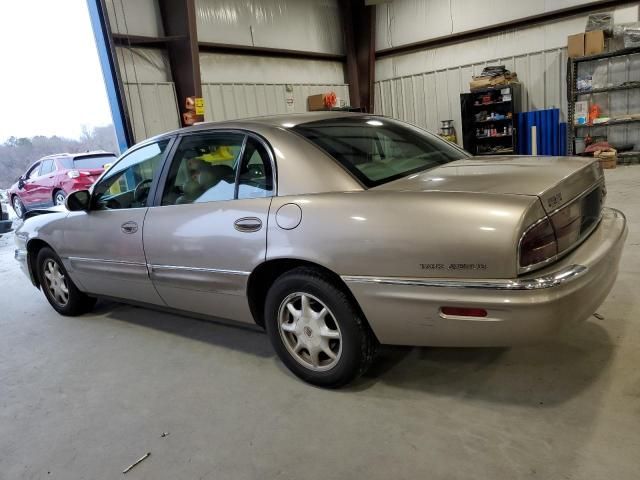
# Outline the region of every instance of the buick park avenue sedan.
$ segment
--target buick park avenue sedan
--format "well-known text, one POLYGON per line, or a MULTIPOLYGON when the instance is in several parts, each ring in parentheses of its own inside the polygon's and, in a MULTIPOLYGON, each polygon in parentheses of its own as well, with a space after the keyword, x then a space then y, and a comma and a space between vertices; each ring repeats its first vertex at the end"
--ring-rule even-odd
POLYGON ((473 157, 456 146, 415 127, 388 118, 352 113, 325 112, 203 124, 154 137, 130 149, 88 190, 69 195, 65 205, 25 220, 16 233, 16 257, 35 286, 41 288, 53 308, 65 316, 87 312, 98 297, 264 326, 276 352, 289 369, 304 380, 325 387, 342 386, 367 369, 379 344, 430 346, 502 346, 535 341, 563 325, 587 319, 603 301, 614 283, 627 230, 623 213, 603 207, 606 189, 600 164, 584 158, 496 156, 473 157))

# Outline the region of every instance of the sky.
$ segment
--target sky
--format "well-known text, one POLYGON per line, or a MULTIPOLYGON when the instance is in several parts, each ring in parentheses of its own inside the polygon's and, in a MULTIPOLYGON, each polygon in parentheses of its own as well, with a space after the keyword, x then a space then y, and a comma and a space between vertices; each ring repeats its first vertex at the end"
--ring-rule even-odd
POLYGON ((112 123, 109 107, 87 7, 86 0, 0 0, 0 142, 4 142, 9 136, 28 137, 39 135, 56 135, 75 138, 80 136, 83 124, 90 128, 112 123))

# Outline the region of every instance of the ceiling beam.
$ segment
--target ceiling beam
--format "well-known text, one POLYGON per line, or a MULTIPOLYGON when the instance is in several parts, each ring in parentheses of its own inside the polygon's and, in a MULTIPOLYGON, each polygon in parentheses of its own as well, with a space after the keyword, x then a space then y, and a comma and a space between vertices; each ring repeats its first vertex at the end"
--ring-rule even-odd
POLYGON ((198 42, 200 52, 247 55, 299 59, 312 60, 339 61, 345 61, 345 55, 295 50, 244 45, 239 45, 205 42, 198 42))

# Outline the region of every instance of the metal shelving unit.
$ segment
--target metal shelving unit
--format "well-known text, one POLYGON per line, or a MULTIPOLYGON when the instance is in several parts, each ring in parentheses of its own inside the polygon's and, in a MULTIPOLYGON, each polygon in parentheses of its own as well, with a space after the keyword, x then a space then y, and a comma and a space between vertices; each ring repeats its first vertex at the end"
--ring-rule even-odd
POLYGON ((515 153, 516 140, 515 115, 519 112, 521 85, 516 83, 506 85, 475 90, 470 93, 460 94, 463 142, 464 148, 475 155, 507 155, 515 153), (482 110, 499 115, 504 117, 499 119, 491 118, 477 121, 476 117, 482 110), (492 135, 478 134, 478 130, 487 130, 493 127, 496 132, 492 135), (508 95, 512 98, 509 100, 500 100, 508 95), (492 101, 483 101, 483 97, 489 97, 492 101), (505 129, 511 129, 511 133, 504 134, 505 129))
MULTIPOLYGON (((640 111, 629 111, 630 103, 629 98, 630 92, 640 91, 640 72, 637 71, 637 67, 632 70, 632 65, 640 65, 640 60, 633 62, 629 61, 632 55, 640 55, 640 48, 628 48, 611 52, 607 52, 595 55, 573 58, 568 59, 567 78, 568 117, 567 140, 568 153, 573 155, 576 151, 576 139, 580 133, 602 132, 604 128, 607 135, 592 135, 606 137, 608 141, 611 136, 611 128, 621 128, 640 122, 640 111), (626 112, 618 115, 603 123, 575 125, 575 102, 582 99, 592 99, 594 95, 607 95, 607 102, 610 106, 611 95, 616 92, 626 92, 626 112), (607 60, 607 77, 610 78, 612 61, 620 65, 620 57, 624 57, 625 71, 625 80, 616 82, 612 81, 611 85, 584 90, 577 90, 578 70, 580 65, 589 62, 607 60)), ((619 156, 630 158, 636 155, 640 158, 640 151, 636 152, 625 152, 619 156)), ((640 145, 636 144, 636 150, 640 149, 640 145)))

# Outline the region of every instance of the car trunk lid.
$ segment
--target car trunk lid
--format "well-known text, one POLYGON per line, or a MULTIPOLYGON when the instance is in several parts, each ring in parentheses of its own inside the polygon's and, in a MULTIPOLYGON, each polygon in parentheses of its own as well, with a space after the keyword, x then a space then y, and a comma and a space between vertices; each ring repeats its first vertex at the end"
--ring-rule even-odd
POLYGON ((603 173, 597 161, 574 157, 493 156, 473 157, 455 161, 375 187, 375 189, 405 191, 454 191, 499 194, 513 194, 539 197, 545 210, 549 213, 561 207, 586 192, 602 181, 603 173))

